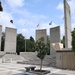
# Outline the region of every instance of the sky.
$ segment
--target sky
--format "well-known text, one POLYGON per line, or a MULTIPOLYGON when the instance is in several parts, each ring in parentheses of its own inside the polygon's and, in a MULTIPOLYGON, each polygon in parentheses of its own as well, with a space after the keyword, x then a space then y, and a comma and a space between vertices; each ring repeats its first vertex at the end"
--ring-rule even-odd
MULTIPOLYGON (((50 28, 58 26, 60 26, 60 30, 61 40, 63 35, 64 35, 64 13, 63 4, 63 0, 1 0, 3 9, 3 12, 0 12, 0 25, 2 25, 2 31, 5 32, 5 27, 16 28, 17 30, 17 34, 23 33, 22 34, 28 39, 29 39, 31 35, 35 40, 35 31, 39 29, 47 29, 47 35, 48 35, 51 33, 49 32, 50 28), (49 24, 52 20, 52 25, 49 25, 49 24), (12 20, 13 20, 13 24, 9 21, 12 20), (39 25, 37 28, 38 23, 39 25)), ((72 31, 75 26, 75 0, 67 0, 68 4, 70 5, 71 13, 71 25, 72 31)))

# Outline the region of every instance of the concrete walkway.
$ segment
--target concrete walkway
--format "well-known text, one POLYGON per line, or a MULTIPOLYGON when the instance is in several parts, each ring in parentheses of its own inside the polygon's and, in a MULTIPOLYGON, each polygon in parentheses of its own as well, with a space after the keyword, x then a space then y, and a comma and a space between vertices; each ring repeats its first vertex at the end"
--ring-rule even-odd
MULTIPOLYGON (((8 73, 6 74, 6 72, 8 72, 11 73, 11 75, 25 75, 28 74, 28 75, 36 75, 36 74, 26 73, 26 71, 25 71, 25 67, 27 67, 27 66, 31 66, 31 65, 27 65, 27 64, 17 64, 17 63, 0 63, 0 73, 2 73, 2 72, 5 73, 5 74, 2 74, 2 75, 8 75, 8 73)), ((50 72, 49 74, 46 74, 46 75, 75 75, 75 71, 72 70, 62 70, 62 69, 57 69, 52 67, 43 66, 43 68, 44 70, 49 70, 50 72)), ((36 69, 39 69, 40 66, 39 65, 35 65, 36 66, 36 69)), ((0 74, 1 75, 1 74, 0 74)), ((9 75, 10 75, 10 74, 9 75)))

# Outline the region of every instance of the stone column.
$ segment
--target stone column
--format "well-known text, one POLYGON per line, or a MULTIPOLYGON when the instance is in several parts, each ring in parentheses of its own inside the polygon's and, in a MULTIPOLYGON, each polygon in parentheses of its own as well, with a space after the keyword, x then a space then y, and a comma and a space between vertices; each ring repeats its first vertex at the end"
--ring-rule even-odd
POLYGON ((16 39, 17 33, 17 29, 6 27, 5 34, 5 42, 4 51, 7 52, 12 53, 16 53, 16 39))
POLYGON ((0 24, 0 52, 1 50, 1 43, 2 31, 2 26, 0 24))

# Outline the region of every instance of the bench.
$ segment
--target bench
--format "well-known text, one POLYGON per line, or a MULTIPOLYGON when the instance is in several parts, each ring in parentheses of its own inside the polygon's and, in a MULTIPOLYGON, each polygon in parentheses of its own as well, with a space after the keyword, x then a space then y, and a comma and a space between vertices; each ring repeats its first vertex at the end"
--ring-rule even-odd
POLYGON ((33 71, 35 68, 35 66, 28 66, 30 67, 25 67, 26 71, 26 72, 31 71, 33 71))

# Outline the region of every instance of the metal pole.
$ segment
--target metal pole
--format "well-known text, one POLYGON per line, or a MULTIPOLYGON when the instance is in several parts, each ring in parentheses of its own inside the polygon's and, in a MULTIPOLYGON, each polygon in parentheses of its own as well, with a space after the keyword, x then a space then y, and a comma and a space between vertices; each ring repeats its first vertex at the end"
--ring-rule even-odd
POLYGON ((26 36, 25 38, 25 53, 26 51, 26 36))
MULTIPOLYGON (((26 51, 26 32, 25 34, 25 53, 26 51)), ((25 22, 24 27, 26 24, 25 22)))

